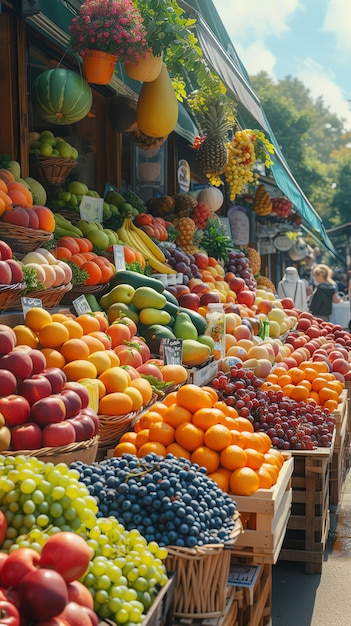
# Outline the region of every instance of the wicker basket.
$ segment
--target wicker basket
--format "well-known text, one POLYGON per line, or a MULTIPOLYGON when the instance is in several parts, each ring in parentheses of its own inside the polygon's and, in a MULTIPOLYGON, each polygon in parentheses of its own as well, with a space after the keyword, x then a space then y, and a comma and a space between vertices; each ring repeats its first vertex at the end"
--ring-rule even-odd
POLYGON ((99 433, 99 450, 108 450, 117 445, 121 436, 130 429, 135 421, 138 412, 131 412, 120 416, 111 416, 99 414, 99 420, 100 424, 99 433))
POLYGON ((53 238, 53 234, 43 230, 38 230, 0 222, 0 239, 8 243, 10 246, 15 256, 20 260, 27 252, 31 252, 53 238))
MULTIPOLYGON (((56 307, 60 304, 65 294, 69 292, 72 288, 72 284, 68 282, 68 284, 57 287, 50 288, 43 290, 33 292, 26 294, 26 297, 31 298, 37 298, 41 300, 43 307, 47 309, 56 307)), ((23 296, 23 292, 17 295, 15 299, 11 302, 12 308, 21 308, 21 297, 23 296)))
POLYGON ((77 285, 72 287, 69 292, 65 293, 61 303, 70 304, 77 298, 82 295, 88 294, 92 294, 96 296, 96 297, 100 297, 103 293, 109 289, 109 284, 87 285, 77 285))
POLYGON ((190 619, 210 619, 220 617, 225 609, 227 594, 227 586, 230 567, 231 551, 224 548, 223 544, 199 546, 194 548, 187 548, 175 546, 167 546, 168 554, 166 562, 167 571, 176 572, 176 584, 174 602, 174 615, 190 619))
POLYGON ((81 461, 87 464, 92 464, 95 460, 98 448, 98 437, 96 436, 88 440, 81 442, 76 442, 65 446, 55 447, 45 447, 40 449, 34 450, 6 451, 0 453, 5 456, 17 456, 21 455, 35 457, 45 462, 51 462, 55 464, 61 463, 65 463, 68 465, 76 461, 81 461))
POLYGON ((25 283, 16 283, 16 284, 0 286, 0 311, 4 311, 9 308, 17 308, 15 304, 19 299, 25 288, 25 283))
POLYGON ((36 178, 40 179, 42 182, 57 185, 62 184, 70 173, 78 166, 78 162, 76 160, 60 157, 39 157, 31 162, 31 169, 36 178))

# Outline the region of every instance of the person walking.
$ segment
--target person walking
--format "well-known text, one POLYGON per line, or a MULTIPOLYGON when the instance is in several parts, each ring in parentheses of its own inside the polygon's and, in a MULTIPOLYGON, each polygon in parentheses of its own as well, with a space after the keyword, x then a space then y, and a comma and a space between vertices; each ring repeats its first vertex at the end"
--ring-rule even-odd
POLYGON ((309 304, 309 310, 315 317, 319 317, 325 321, 329 321, 332 310, 332 304, 337 303, 342 301, 338 292, 338 287, 332 278, 332 270, 327 265, 321 264, 317 264, 313 270, 313 279, 315 286, 309 304))
POLYGON ((293 266, 286 268, 284 276, 277 286, 277 293, 280 299, 289 298, 293 300, 295 308, 301 311, 308 311, 307 299, 305 281, 300 278, 297 269, 293 266))

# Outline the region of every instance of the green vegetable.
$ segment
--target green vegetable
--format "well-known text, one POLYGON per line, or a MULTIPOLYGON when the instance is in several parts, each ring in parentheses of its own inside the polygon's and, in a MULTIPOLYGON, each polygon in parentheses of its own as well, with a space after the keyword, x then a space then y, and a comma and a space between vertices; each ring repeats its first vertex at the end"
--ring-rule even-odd
POLYGON ((89 275, 87 271, 82 269, 73 262, 69 260, 63 259, 61 260, 63 260, 69 265, 72 271, 72 277, 71 282, 73 286, 81 285, 85 284, 89 277, 89 275))
POLYGON ((8 169, 8 166, 11 160, 11 156, 8 154, 4 153, 0 153, 0 168, 8 169))
POLYGON ((26 295, 31 293, 37 291, 45 290, 45 287, 38 279, 36 270, 33 268, 25 266, 27 265, 22 265, 23 280, 26 286, 22 295, 26 295))

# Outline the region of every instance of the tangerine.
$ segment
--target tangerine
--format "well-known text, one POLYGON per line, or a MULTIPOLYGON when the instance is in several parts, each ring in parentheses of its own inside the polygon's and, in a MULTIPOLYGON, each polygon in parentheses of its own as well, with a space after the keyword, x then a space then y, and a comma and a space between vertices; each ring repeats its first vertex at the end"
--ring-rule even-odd
POLYGON ((137 447, 138 448, 139 448, 143 445, 150 440, 149 429, 147 428, 143 428, 145 429, 140 429, 136 434, 136 439, 135 443, 137 447))
POLYGON ((218 486, 221 490, 228 493, 229 491, 229 481, 231 474, 230 470, 228 470, 224 468, 219 467, 217 470, 209 474, 208 473, 208 477, 214 481, 218 486))
POLYGON ((232 493, 236 495, 249 496, 253 495, 260 487, 260 483, 259 478, 255 470, 249 467, 242 467, 234 470, 231 475, 230 480, 230 489, 232 493))
POLYGON ((257 474, 259 479, 259 488, 262 489, 269 489, 272 487, 273 483, 273 479, 270 472, 265 467, 261 466, 256 471, 257 474))
POLYGON ((175 429, 170 425, 166 423, 161 421, 162 422, 156 422, 151 424, 149 430, 150 440, 159 442, 167 446, 174 442, 175 438, 175 429))
POLYGON ((188 422, 184 422, 177 427, 175 431, 175 438, 176 442, 186 449, 190 451, 194 450, 203 444, 204 440, 204 431, 197 426, 193 424, 188 422))
POLYGON ((192 419, 192 413, 188 410, 183 407, 176 405, 178 404, 174 404, 166 408, 168 409, 163 413, 163 420, 167 423, 176 428, 181 424, 186 422, 190 423, 192 419))
POLYGON ((174 455, 175 457, 180 458, 184 458, 188 460, 192 459, 191 458, 191 453, 187 450, 174 441, 173 443, 169 444, 166 449, 167 454, 169 453, 174 455))
POLYGON ((234 419, 236 429, 240 431, 245 431, 254 432, 254 428, 252 424, 248 419, 244 417, 238 416, 238 417, 234 419))
POLYGON ((162 376, 164 382, 170 383, 174 383, 175 385, 182 384, 186 382, 188 377, 188 373, 185 367, 181 365, 165 365, 160 367, 162 376))
POLYGON ((264 454, 261 452, 255 449, 251 448, 245 448, 245 450, 247 457, 247 461, 246 465, 251 468, 255 470, 258 470, 262 465, 264 461, 264 454))
POLYGON ((247 457, 246 452, 239 446, 234 444, 230 444, 221 451, 220 456, 220 464, 225 468, 229 470, 233 470, 237 468, 246 466, 247 457))
POLYGON ((86 313, 85 313, 78 316, 75 321, 80 324, 83 329, 83 334, 87 335, 92 332, 100 330, 100 325, 99 321, 95 316, 94 314, 86 313))
POLYGON ((213 408, 205 408, 197 410, 192 416, 192 423, 200 427, 205 431, 211 426, 218 424, 220 419, 224 419, 226 416, 222 412, 217 409, 213 408))
POLYGON ((230 430, 225 426, 221 424, 216 424, 211 426, 205 431, 204 438, 204 442, 206 446, 217 451, 223 450, 225 447, 230 445, 232 441, 232 435, 230 430))
POLYGON ((155 453, 159 456, 165 456, 167 453, 166 448, 162 443, 149 441, 144 444, 138 451, 138 455, 139 457, 143 457, 151 453, 155 453))
POLYGON ((149 429, 152 423, 161 422, 163 421, 162 416, 158 413, 151 410, 149 410, 142 414, 140 418, 137 423, 139 424, 141 430, 142 429, 149 429))
POLYGON ((130 454, 137 455, 138 450, 135 444, 129 441, 122 441, 124 442, 119 442, 115 448, 114 447, 113 456, 116 457, 120 457, 124 455, 125 454, 130 454))
POLYGON ((177 403, 185 408, 189 410, 193 413, 198 410, 202 408, 212 408, 212 401, 208 393, 201 388, 196 385, 192 384, 184 384, 177 392, 177 403))
POLYGON ((201 445, 194 450, 191 455, 191 462, 197 464, 201 467, 205 467, 208 473, 212 473, 216 471, 219 467, 220 460, 219 459, 219 455, 216 451, 211 449, 206 446, 201 445))
POLYGON ((44 354, 46 362, 46 366, 47 368, 56 367, 60 369, 62 369, 63 368, 65 364, 65 360, 63 356, 58 350, 50 348, 41 348, 41 352, 44 354))
POLYGON ((81 359, 86 360, 89 356, 89 349, 85 342, 78 338, 67 339, 61 346, 60 349, 61 354, 63 355, 66 362, 67 363, 74 360, 81 359))

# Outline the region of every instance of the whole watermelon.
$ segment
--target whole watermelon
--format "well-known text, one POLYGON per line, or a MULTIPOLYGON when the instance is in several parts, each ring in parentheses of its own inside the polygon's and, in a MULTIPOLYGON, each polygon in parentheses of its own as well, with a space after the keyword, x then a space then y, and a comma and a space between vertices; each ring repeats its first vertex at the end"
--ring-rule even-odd
POLYGON ((91 109, 92 103, 92 92, 90 87, 81 75, 63 68, 56 68, 41 73, 36 79, 33 85, 32 94, 32 100, 33 106, 40 116, 48 122, 52 124, 63 125, 68 125, 79 121, 85 117, 91 109))

